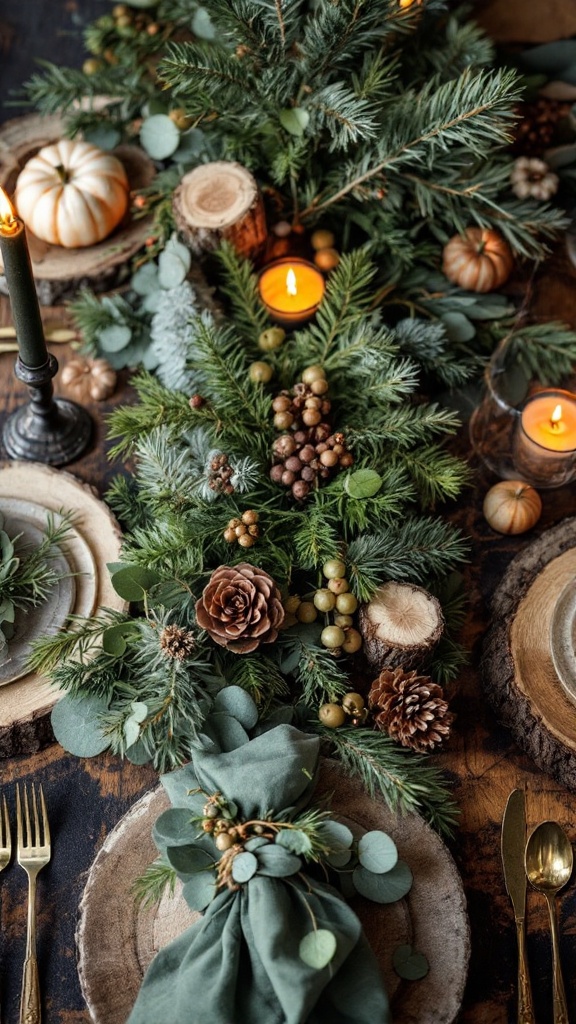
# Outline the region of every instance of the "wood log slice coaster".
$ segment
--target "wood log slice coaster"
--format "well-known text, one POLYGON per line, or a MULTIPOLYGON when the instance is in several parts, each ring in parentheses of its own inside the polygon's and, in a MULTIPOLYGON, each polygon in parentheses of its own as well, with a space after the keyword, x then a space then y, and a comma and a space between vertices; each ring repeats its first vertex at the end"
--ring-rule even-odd
POLYGON ((248 258, 254 258, 262 252, 266 243, 267 235, 263 198, 255 180, 249 171, 238 163, 229 161, 218 161, 201 165, 184 175, 173 196, 173 208, 176 224, 188 247, 197 256, 214 250, 225 240, 230 242, 239 254, 248 258))
POLYGON ((520 553, 511 563, 493 597, 491 613, 492 623, 485 637, 481 662, 483 685, 500 721, 510 730, 516 742, 534 761, 538 767, 572 790, 576 790, 576 705, 555 670, 551 644, 551 631, 560 597, 576 575, 576 518, 569 518, 547 531, 520 553))
MULTIPOLYGON (((357 896, 350 904, 360 918, 372 947, 381 964, 395 1022, 407 1024, 452 1024, 459 1012, 467 973, 470 948, 469 926, 461 880, 448 849, 422 818, 415 815, 398 818, 380 801, 371 800, 358 781, 349 778, 339 763, 323 758, 316 798, 331 795, 330 804, 337 818, 359 833, 366 830, 382 829, 394 837, 401 858, 409 864, 414 876, 414 885, 405 900, 383 907, 357 896), (391 959, 395 946, 406 942, 426 956, 431 967, 427 976, 418 982, 401 981, 392 968, 391 959)), ((174 898, 164 898, 153 909, 137 909, 131 890, 134 882, 154 859, 157 852, 150 836, 157 816, 170 805, 164 790, 159 787, 138 801, 107 838, 92 865, 81 902, 77 932, 80 982, 93 1024, 124 1024, 134 1003, 146 969, 157 951, 200 917, 188 908, 179 892, 174 898)))
MULTIPOLYGON (((43 305, 55 305, 66 299, 75 297, 79 288, 84 284, 95 290, 109 289, 118 285, 126 274, 128 261, 143 247, 150 232, 151 217, 145 217, 136 219, 128 212, 118 227, 106 238, 97 244, 80 248, 68 249, 41 241, 27 227, 27 235, 32 265, 40 300, 43 305)), ((18 175, 30 158, 45 146, 60 140, 65 134, 64 123, 58 115, 44 117, 34 114, 6 122, 0 129, 0 185, 12 196, 18 175)), ((148 186, 156 175, 154 162, 136 145, 119 145, 113 152, 125 166, 131 192, 148 186)))
MULTIPOLYGON (((74 573, 73 601, 65 608, 68 602, 59 591, 39 607, 40 627, 47 633, 60 627, 69 611, 80 616, 88 616, 103 608, 122 610, 126 603, 114 592, 106 564, 119 558, 121 543, 121 531, 110 511, 89 486, 67 473, 36 463, 13 462, 0 465, 0 511, 5 515, 7 510, 15 519, 20 515, 33 521, 44 512, 71 512, 73 516, 73 529, 62 549, 67 564, 74 573)), ((49 715, 59 695, 47 679, 32 671, 15 671, 12 679, 0 687, 0 758, 35 752, 54 740, 49 715)), ((38 633, 37 626, 33 617, 29 628, 20 638, 21 646, 25 635, 27 643, 38 633)), ((19 663, 24 653, 20 646, 18 652, 19 663)))

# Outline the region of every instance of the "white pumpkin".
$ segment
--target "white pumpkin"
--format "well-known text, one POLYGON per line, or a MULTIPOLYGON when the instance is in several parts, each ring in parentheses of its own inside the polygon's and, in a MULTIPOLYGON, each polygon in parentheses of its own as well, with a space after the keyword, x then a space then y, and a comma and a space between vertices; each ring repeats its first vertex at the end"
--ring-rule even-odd
POLYGON ((129 184, 124 167, 116 157, 86 142, 64 139, 41 149, 25 166, 17 179, 15 197, 18 214, 36 236, 46 242, 68 248, 83 247, 93 245, 108 236, 123 218, 128 205, 129 184))

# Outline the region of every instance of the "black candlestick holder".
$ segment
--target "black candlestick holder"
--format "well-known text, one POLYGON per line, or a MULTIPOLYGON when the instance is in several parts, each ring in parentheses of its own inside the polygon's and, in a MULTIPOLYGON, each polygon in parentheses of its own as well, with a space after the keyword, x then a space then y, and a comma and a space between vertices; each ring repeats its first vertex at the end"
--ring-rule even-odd
POLYGON ((8 417, 3 429, 3 443, 10 458, 40 462, 55 466, 61 466, 73 461, 83 453, 90 442, 92 434, 92 420, 87 411, 76 403, 64 398, 54 398, 52 380, 58 369, 58 361, 49 353, 46 363, 36 368, 26 366, 18 356, 14 371, 17 378, 28 387, 30 402, 17 410, 8 417))

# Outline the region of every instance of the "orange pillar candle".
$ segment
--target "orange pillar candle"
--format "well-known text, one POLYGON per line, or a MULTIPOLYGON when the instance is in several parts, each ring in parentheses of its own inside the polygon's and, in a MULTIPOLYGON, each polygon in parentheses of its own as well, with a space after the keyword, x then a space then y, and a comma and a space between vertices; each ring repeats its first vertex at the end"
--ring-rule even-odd
POLYGON ((287 258, 276 261, 263 269, 259 277, 258 286, 260 296, 272 319, 286 325, 294 325, 305 322, 314 315, 324 294, 325 282, 322 273, 311 263, 300 258, 287 258))
POLYGON ((520 413, 520 418, 514 441, 514 461, 519 473, 526 481, 543 488, 560 486, 570 481, 576 472, 576 395, 566 391, 556 390, 547 390, 538 393, 527 399, 520 413))

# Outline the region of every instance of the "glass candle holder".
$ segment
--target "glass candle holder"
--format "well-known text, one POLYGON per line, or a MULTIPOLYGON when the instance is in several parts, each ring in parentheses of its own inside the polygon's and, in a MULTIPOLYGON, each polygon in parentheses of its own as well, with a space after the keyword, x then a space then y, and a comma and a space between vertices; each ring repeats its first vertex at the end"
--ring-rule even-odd
POLYGON ((576 395, 560 388, 543 389, 530 393, 526 382, 514 393, 509 386, 512 378, 508 372, 507 360, 508 340, 504 340, 496 350, 486 370, 484 397, 470 419, 470 438, 472 446, 487 467, 501 479, 520 479, 538 489, 556 488, 570 483, 576 476, 576 395))
POLYGON ((301 258, 284 257, 270 264, 261 271, 258 281, 258 288, 261 299, 273 320, 287 326, 305 323, 315 314, 325 291, 325 282, 322 273, 311 263, 301 258))

